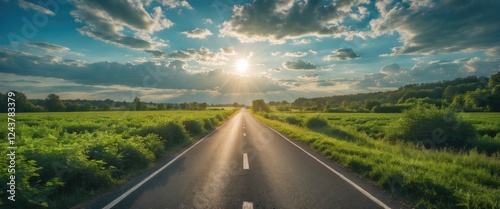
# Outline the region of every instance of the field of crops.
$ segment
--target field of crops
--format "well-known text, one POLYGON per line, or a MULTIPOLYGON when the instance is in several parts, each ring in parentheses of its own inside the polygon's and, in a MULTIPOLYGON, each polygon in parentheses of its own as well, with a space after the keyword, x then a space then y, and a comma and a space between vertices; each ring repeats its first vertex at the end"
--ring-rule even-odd
POLYGON ((366 178, 371 180, 377 185, 384 188, 396 196, 406 199, 416 208, 500 208, 500 113, 462 113, 458 114, 465 122, 452 124, 458 131, 467 122, 471 123, 477 133, 463 149, 448 148, 432 149, 409 142, 400 142, 388 141, 386 136, 393 131, 394 124, 401 122, 401 114, 349 113, 311 113, 291 112, 253 113, 259 119, 277 130, 302 143, 306 144, 326 157, 366 178))
MULTIPOLYGON (((17 149, 15 153, 16 197, 15 208, 68 208, 87 198, 94 196, 126 181, 152 165, 158 160, 213 130, 231 116, 234 110, 224 110, 186 111, 151 111, 52 113, 26 113, 16 114, 15 120, 15 145, 17 149)), ((10 174, 4 169, 0 174, 0 183, 2 187, 0 195, 5 196, 6 188, 10 174)), ((0 147, 8 147, 8 129, 2 128, 0 132, 0 147)), ((9 162, 8 149, 2 149, 1 154, 3 162, 9 162)), ((7 120, 0 120, 0 127, 7 127, 7 120)), ((0 204, 8 204, 12 201, 0 200, 0 204)))

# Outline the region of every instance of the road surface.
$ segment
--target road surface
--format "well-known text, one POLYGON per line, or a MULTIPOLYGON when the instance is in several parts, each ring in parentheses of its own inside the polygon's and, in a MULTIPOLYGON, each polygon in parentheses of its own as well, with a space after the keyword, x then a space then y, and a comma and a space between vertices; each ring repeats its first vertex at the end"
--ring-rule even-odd
POLYGON ((357 176, 341 168, 303 145, 293 142, 266 126, 242 109, 239 113, 214 132, 165 163, 154 168, 115 191, 82 207, 87 208, 146 208, 265 208, 406 208, 406 206, 393 199, 388 195, 357 176))

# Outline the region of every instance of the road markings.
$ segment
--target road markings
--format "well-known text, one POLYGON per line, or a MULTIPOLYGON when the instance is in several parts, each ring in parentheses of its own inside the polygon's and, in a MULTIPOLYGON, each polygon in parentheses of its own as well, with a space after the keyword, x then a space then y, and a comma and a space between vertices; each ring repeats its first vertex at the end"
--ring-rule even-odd
POLYGON ((243 202, 243 204, 242 209, 253 209, 253 203, 251 202, 243 202))
POLYGON ((151 174, 143 180, 133 187, 114 200, 104 207, 102 208, 105 209, 110 209, 120 202, 133 192, 159 173, 172 164, 178 159, 194 147, 203 141, 214 133, 221 128, 231 120, 228 120, 223 124, 210 133, 180 154, 176 157, 160 168, 151 174))
POLYGON ((243 156, 243 169, 249 169, 248 157, 247 153, 244 153, 243 156))
POLYGON ((246 136, 246 133, 244 133, 243 136, 246 136))
POLYGON ((313 155, 311 154, 301 147, 294 143, 289 139, 277 131, 265 124, 261 121, 257 119, 256 120, 283 138, 296 147, 315 160, 335 174, 341 178, 352 186, 367 197, 377 204, 385 209, 391 209, 391 208, 362 188, 348 178, 343 175, 320 160, 313 155))

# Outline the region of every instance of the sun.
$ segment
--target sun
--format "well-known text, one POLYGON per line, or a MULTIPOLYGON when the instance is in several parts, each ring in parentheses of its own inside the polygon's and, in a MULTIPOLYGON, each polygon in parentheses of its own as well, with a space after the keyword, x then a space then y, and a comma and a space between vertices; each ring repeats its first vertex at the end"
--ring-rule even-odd
POLYGON ((248 69, 248 66, 249 64, 247 60, 242 58, 242 59, 237 60, 236 65, 236 70, 240 73, 246 73, 248 69))

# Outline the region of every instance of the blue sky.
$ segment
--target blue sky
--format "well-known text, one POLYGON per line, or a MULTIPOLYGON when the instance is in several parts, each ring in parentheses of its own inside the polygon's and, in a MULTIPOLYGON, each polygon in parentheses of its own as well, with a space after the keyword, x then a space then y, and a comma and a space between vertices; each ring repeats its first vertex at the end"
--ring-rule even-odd
POLYGON ((406 84, 437 81, 469 76, 488 76, 500 71, 500 24, 499 1, 433 0, 384 0, 380 1, 360 0, 256 0, 252 1, 236 0, 122 0, 110 1, 88 0, 42 0, 38 1, 16 0, 0 0, 0 91, 16 90, 24 92, 30 98, 44 98, 50 93, 56 93, 64 99, 107 99, 131 101, 137 95, 144 101, 167 102, 250 103, 252 99, 262 98, 268 101, 294 100, 299 97, 312 97, 391 90, 406 84), (240 72, 236 64, 241 59, 248 61, 248 70, 240 72))

